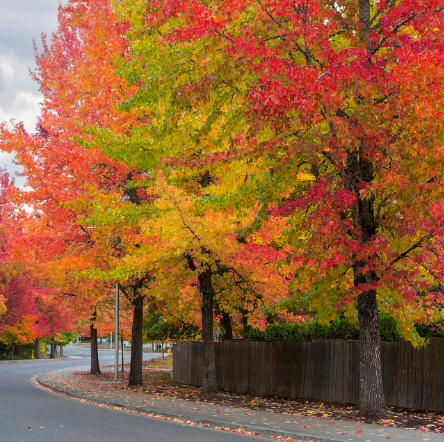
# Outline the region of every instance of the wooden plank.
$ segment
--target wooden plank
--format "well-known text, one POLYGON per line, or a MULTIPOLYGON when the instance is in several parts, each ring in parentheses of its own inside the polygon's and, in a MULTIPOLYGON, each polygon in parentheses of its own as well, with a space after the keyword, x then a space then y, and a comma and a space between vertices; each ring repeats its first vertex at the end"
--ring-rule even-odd
POLYGON ((218 389, 224 389, 223 372, 223 366, 224 362, 223 357, 223 342, 215 342, 214 345, 215 357, 216 373, 218 389))
POLYGON ((246 369, 245 356, 245 341, 232 341, 226 340, 223 344, 224 357, 223 370, 224 388, 229 391, 235 393, 245 393, 246 391, 245 373, 246 369))
POLYGON ((246 341, 246 389, 248 393, 260 395, 273 395, 272 374, 272 342, 268 341, 246 341))
POLYGON ((443 395, 444 387, 444 340, 437 338, 430 339, 430 343, 423 349, 416 349, 408 342, 403 339, 400 340, 399 398, 399 406, 407 408, 422 409, 427 409, 439 411, 444 411, 444 399, 443 395))
POLYGON ((386 405, 395 406, 397 405, 397 388, 398 366, 398 342, 380 342, 382 372, 384 396, 386 405))
POLYGON ((444 411, 444 340, 441 338, 430 339, 430 343, 422 350, 424 353, 424 367, 423 388, 425 392, 425 400, 422 408, 430 409, 440 411, 444 411))
POLYGON ((312 355, 310 367, 309 398, 312 399, 340 403, 347 403, 347 341, 343 340, 326 340, 314 339, 312 342, 312 355))
POLYGON ((348 396, 347 401, 348 403, 357 404, 359 403, 359 341, 353 340, 347 341, 348 349, 348 396))
POLYGON ((306 341, 273 340, 273 389, 274 395, 285 397, 298 398, 302 399, 307 398, 307 383, 309 376, 309 365, 311 342, 306 341))
POLYGON ((177 343, 172 345, 173 363, 173 380, 177 382, 177 373, 179 369, 179 366, 177 358, 177 343))
POLYGON ((173 370, 173 377, 174 381, 181 383, 188 384, 188 342, 180 342, 176 344, 175 350, 175 354, 173 360, 174 367, 173 370))
POLYGON ((190 364, 189 382, 191 385, 200 386, 202 385, 202 342, 189 342, 189 360, 190 364))

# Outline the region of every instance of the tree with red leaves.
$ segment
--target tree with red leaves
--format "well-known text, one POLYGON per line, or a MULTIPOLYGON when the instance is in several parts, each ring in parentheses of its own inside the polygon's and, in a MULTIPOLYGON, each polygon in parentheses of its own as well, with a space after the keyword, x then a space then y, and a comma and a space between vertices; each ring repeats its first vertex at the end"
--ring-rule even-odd
MULTIPOLYGON (((442 245, 444 226, 442 171, 444 163, 443 135, 444 13, 442 0, 377 1, 365 0, 289 0, 167 1, 128 0, 120 4, 121 16, 130 18, 133 56, 130 68, 125 71, 129 79, 145 84, 129 104, 144 107, 151 121, 145 133, 147 149, 156 151, 163 141, 155 135, 162 132, 169 143, 182 126, 199 142, 200 151, 189 159, 182 143, 180 155, 174 155, 176 175, 185 163, 227 170, 222 179, 226 189, 224 201, 236 201, 241 211, 256 204, 257 219, 241 231, 246 237, 266 224, 271 217, 284 219, 287 224, 278 236, 280 247, 288 247, 281 265, 287 265, 291 280, 289 302, 315 308, 323 321, 343 312, 360 324, 360 411, 369 415, 385 415, 378 327, 378 311, 385 311, 396 319, 400 332, 416 344, 422 343, 413 328, 416 321, 442 320, 442 294, 432 291, 432 285, 443 280, 442 245), (164 108, 150 106, 156 94, 164 93, 181 111, 174 113, 164 99, 164 108), (212 145, 206 150, 208 134, 212 135, 212 145)), ((270 236, 263 232, 266 243, 273 243, 270 236)))

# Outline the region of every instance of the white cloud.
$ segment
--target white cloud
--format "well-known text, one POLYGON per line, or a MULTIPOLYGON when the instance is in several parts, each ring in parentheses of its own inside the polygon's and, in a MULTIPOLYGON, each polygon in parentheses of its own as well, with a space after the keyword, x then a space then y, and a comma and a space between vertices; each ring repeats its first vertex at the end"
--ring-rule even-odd
POLYGON ((22 120, 27 131, 34 132, 36 123, 36 119, 40 112, 39 103, 43 100, 37 86, 29 76, 27 67, 24 64, 23 60, 17 57, 0 54, 0 122, 9 122, 12 118, 18 122, 22 120))
MULTIPOLYGON (((59 0, 16 0, 14 1, 0 1, 0 122, 9 122, 13 119, 17 122, 22 121, 27 131, 34 133, 38 114, 40 113, 39 104, 42 98, 37 85, 30 77, 29 70, 35 68, 33 49, 33 38, 39 43, 41 39, 41 34, 45 34, 49 37, 57 27, 57 15, 59 0)), ((6 167, 11 175, 20 168, 13 163, 13 154, 0 153, 0 167, 6 167)), ((23 186, 25 178, 16 178, 17 185, 23 186)))

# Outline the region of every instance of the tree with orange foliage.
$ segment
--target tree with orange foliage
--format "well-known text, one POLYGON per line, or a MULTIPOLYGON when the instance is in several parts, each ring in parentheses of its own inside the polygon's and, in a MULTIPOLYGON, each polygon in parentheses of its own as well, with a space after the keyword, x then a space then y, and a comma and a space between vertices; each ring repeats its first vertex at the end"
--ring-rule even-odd
MULTIPOLYGON (((124 35, 126 25, 117 22, 107 1, 98 0, 89 2, 71 1, 59 8, 59 28, 49 43, 43 39, 43 53, 36 52, 37 69, 33 75, 40 85, 44 100, 36 134, 27 134, 21 125, 16 125, 13 131, 2 125, 2 149, 15 152, 17 161, 23 166, 30 191, 19 194, 17 204, 28 204, 38 213, 37 219, 30 220, 26 231, 30 242, 37 245, 34 263, 57 291, 57 296, 66 296, 77 308, 78 316, 91 321, 93 326, 97 302, 104 298, 114 282, 87 278, 84 272, 92 267, 101 271, 109 269, 110 257, 121 253, 112 246, 118 236, 130 240, 131 228, 126 235, 119 225, 94 226, 87 221, 94 211, 94 197, 105 198, 112 203, 120 201, 122 197, 133 194, 127 183, 133 172, 124 163, 109 159, 97 149, 87 151, 77 142, 83 125, 93 124, 112 128, 117 131, 126 131, 137 122, 133 113, 117 111, 116 107, 135 87, 129 87, 114 73, 116 57, 125 57, 127 47, 124 35)), ((94 365, 98 367, 98 359, 93 355, 94 365)))
POLYGON ((219 209, 229 203, 245 212, 257 205, 255 222, 238 230, 247 238, 261 228, 272 216, 288 223, 279 236, 284 257, 279 265, 286 270, 292 303, 314 306, 324 321, 343 312, 360 325, 360 409, 363 414, 385 416, 377 311, 387 312, 395 319, 402 334, 416 345, 424 344, 415 331, 415 322, 442 319, 443 294, 431 289, 444 278, 441 242, 444 235, 443 153, 444 7, 442 0, 379 1, 363 0, 328 1, 324 0, 229 0, 223 1, 128 0, 118 5, 133 25, 132 36, 133 59, 126 76, 145 85, 128 104, 151 110, 150 124, 138 141, 154 152, 180 133, 184 140, 170 157, 176 175, 181 173, 184 163, 227 171, 220 179, 226 190, 215 199, 216 190, 209 186, 208 196, 219 209), (156 96, 166 97, 180 108, 175 113, 166 100, 155 101, 156 96), (210 145, 204 143, 210 133, 217 132, 210 145), (310 175, 310 180, 299 180, 299 174, 310 175), (167 141, 155 137, 162 132, 167 141), (186 156, 194 149, 195 157, 186 156))

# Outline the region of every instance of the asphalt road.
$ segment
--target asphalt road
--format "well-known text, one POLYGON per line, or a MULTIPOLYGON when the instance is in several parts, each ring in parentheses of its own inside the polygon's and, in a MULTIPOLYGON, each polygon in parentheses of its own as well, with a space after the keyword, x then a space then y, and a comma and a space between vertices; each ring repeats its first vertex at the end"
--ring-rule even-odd
MULTIPOLYGON (((239 435, 205 428, 191 427, 169 421, 137 415, 84 403, 53 394, 36 387, 30 380, 33 376, 46 371, 75 367, 89 366, 89 350, 69 347, 64 349, 64 355, 83 356, 87 359, 66 359, 0 362, 0 442, 131 442, 135 441, 158 442, 197 442, 201 441, 232 442, 253 441, 252 437, 239 435)), ((99 350, 100 365, 113 363, 113 352, 109 350, 99 350)), ((159 357, 155 354, 144 353, 144 359, 159 357)), ((130 361, 128 352, 125 362, 130 361)))

